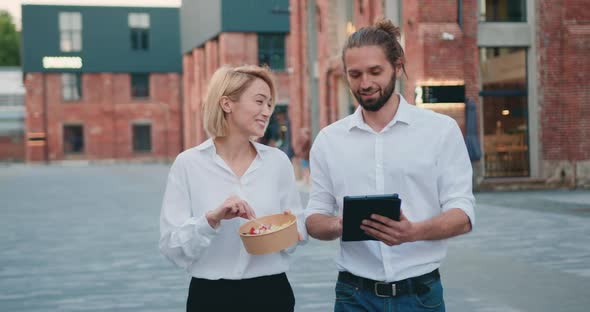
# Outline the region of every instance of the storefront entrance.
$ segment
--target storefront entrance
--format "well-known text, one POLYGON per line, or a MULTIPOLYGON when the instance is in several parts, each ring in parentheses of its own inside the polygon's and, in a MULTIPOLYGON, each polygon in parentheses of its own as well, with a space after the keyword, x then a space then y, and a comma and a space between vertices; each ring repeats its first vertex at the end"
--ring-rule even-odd
POLYGON ((526 65, 526 48, 480 48, 480 57, 482 88, 480 94, 483 101, 483 124, 484 136, 483 141, 485 169, 484 176, 489 177, 523 177, 530 176, 530 165, 528 135, 527 84, 526 65))

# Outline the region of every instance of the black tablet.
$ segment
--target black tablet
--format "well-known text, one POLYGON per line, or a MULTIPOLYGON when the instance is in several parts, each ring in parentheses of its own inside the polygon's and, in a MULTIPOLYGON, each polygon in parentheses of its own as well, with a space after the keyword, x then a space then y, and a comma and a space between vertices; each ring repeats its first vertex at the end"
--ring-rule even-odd
POLYGON ((387 194, 383 195, 344 196, 344 201, 343 212, 343 230, 342 241, 354 241, 377 240, 377 239, 366 234, 360 227, 363 219, 370 219, 370 214, 376 214, 384 216, 394 220, 399 221, 400 215, 401 200, 397 194, 387 194))

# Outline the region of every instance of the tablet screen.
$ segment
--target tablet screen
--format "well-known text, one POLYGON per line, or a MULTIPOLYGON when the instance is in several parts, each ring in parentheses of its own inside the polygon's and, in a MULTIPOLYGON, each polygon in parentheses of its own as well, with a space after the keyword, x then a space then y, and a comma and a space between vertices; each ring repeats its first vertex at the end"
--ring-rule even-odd
POLYGON ((384 195, 376 195, 344 196, 343 217, 343 230, 342 241, 354 241, 377 240, 377 239, 364 233, 360 228, 363 219, 370 219, 370 214, 378 214, 394 220, 399 221, 400 215, 401 200, 397 194, 386 194, 384 195))

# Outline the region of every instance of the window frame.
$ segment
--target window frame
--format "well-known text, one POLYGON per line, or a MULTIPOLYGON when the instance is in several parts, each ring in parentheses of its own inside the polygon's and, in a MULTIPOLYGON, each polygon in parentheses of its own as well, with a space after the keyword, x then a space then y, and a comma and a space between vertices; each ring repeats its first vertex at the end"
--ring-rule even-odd
MULTIPOLYGON (((512 20, 508 18, 504 20, 498 18, 494 19, 487 20, 486 13, 487 9, 486 2, 491 0, 478 0, 478 5, 479 6, 478 21, 481 23, 528 23, 527 8, 527 0, 521 0, 521 10, 522 15, 519 20, 512 20)), ((506 0, 506 4, 507 4, 515 0, 506 0)), ((498 0, 492 0, 493 1, 500 1, 498 0)))
POLYGON ((63 102, 79 102, 83 100, 83 84, 82 73, 78 72, 66 72, 61 74, 61 97, 63 102), (77 91, 77 97, 73 96, 77 91), (65 95, 67 94, 71 94, 71 97, 65 95))
POLYGON ((258 64, 261 66, 266 65, 274 71, 287 71, 286 46, 286 33, 259 33, 257 37, 258 37, 258 64), (275 63, 273 65, 272 56, 277 54, 281 55, 282 62, 278 67, 275 63), (268 63, 264 62, 263 63, 262 54, 268 55, 268 63), (267 42, 271 42, 266 44, 266 46, 262 45, 267 42), (279 41, 281 43, 276 46, 279 41))
POLYGON ((83 38, 82 34, 83 28, 83 20, 81 12, 67 11, 63 11, 58 13, 58 28, 60 35, 59 44, 59 48, 61 52, 69 53, 74 52, 81 52, 83 47, 83 38), (71 46, 67 47, 68 42, 71 46))
POLYGON ((137 100, 145 100, 150 99, 151 95, 150 84, 150 73, 130 73, 130 82, 131 98, 137 100), (137 79, 141 78, 139 77, 146 77, 146 95, 137 95, 135 94, 136 88, 134 87, 135 83, 134 82, 138 83, 137 79))
POLYGON ((84 132, 84 125, 81 123, 64 123, 62 126, 62 143, 63 147, 62 152, 63 150, 64 155, 81 155, 85 154, 86 150, 86 145, 84 132), (79 127, 81 130, 81 151, 77 152, 69 151, 69 153, 66 149, 66 128, 70 128, 71 127, 79 127))
POLYGON ((152 123, 148 122, 136 122, 131 125, 131 148, 133 153, 153 153, 152 135, 153 131, 152 130, 152 123), (148 149, 142 149, 140 142, 136 141, 137 136, 136 133, 136 129, 139 129, 147 127, 148 131, 147 136, 147 143, 148 149))
MULTIPOLYGON (((533 176, 532 171, 532 166, 531 143, 529 139, 531 128, 529 116, 530 112, 529 99, 529 54, 528 54, 530 47, 517 45, 519 46, 478 46, 480 57, 480 69, 479 69, 481 81, 479 95, 482 105, 482 144, 484 151, 483 156, 485 165, 483 175, 485 179, 496 178, 508 178, 529 177, 533 176), (494 135, 485 128, 490 126, 486 124, 485 116, 486 112, 486 99, 497 99, 504 98, 524 99, 525 103, 522 117, 526 123, 526 130, 521 134, 523 138, 523 142, 527 149, 520 152, 524 157, 525 166, 519 167, 520 171, 507 167, 502 170, 496 170, 492 168, 498 163, 503 163, 498 160, 493 161, 489 159, 489 151, 486 150, 486 137, 490 137, 494 135), (524 56, 524 88, 522 89, 512 87, 489 90, 484 90, 482 67, 483 62, 481 54, 484 49, 498 49, 498 55, 501 55, 500 50, 522 51, 524 56), (519 172, 523 174, 514 174, 519 172), (512 174, 507 173, 512 171, 512 174)), ((517 109, 506 106, 513 112, 521 112, 517 109)), ((506 132, 501 134, 505 136, 510 133, 506 132)), ((505 121, 502 125, 505 127, 505 121)))
POLYGON ((150 43, 150 28, 151 24, 150 18, 150 14, 145 12, 132 12, 128 14, 128 24, 130 37, 130 46, 131 50, 136 51, 149 51, 150 43))

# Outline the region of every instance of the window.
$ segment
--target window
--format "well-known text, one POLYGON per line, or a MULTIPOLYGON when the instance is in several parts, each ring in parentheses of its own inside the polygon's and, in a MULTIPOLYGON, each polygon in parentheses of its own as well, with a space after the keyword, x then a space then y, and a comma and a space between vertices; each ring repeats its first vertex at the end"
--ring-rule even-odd
POLYGON ((151 124, 135 124, 132 126, 133 144, 133 152, 150 152, 152 148, 151 143, 151 124))
POLYGON ((487 22, 526 22, 526 5, 525 7, 526 0, 480 0, 480 21, 487 22))
POLYGON ((485 162, 485 177, 508 177, 529 176, 528 129, 527 88, 526 59, 526 48, 480 48, 480 58, 482 89, 481 94, 483 101, 484 152, 485 162))
POLYGON ((421 96, 420 100, 416 100, 417 102, 424 103, 465 103, 465 85, 458 85, 456 86, 422 86, 417 95, 421 96))
POLYGON ((131 76, 131 89, 133 98, 149 98, 149 73, 132 73, 131 76))
POLYGON ((60 46, 61 52, 76 52, 81 51, 82 47, 82 20, 81 13, 77 12, 59 12, 60 46))
POLYGON ((84 144, 83 125, 63 125, 63 138, 64 154, 80 154, 84 152, 84 144))
POLYGON ((259 65, 268 65, 271 69, 280 71, 285 70, 285 34, 258 34, 259 65))
POLYGON ((149 14, 145 13, 130 13, 128 16, 128 23, 130 30, 130 35, 131 49, 134 50, 144 50, 144 51, 149 49, 149 38, 150 18, 149 14))
POLYGON ((63 73, 61 78, 62 82, 62 99, 65 101, 79 101, 82 97, 82 82, 80 73, 63 73))
POLYGON ((270 118, 269 124, 263 137, 260 143, 279 148, 292 158, 294 152, 291 143, 291 133, 288 112, 288 105, 276 105, 276 106, 274 111, 270 118))

